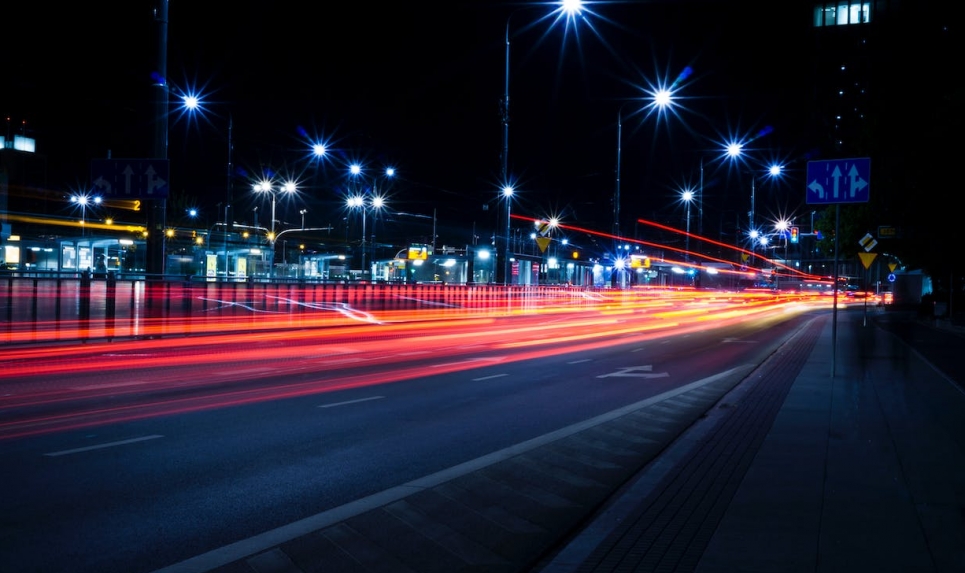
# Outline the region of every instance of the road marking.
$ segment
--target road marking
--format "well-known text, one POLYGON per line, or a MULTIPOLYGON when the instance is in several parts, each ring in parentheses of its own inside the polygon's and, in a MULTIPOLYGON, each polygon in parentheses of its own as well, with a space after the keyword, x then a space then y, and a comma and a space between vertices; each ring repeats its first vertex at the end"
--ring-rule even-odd
POLYGON ((150 435, 147 436, 112 442, 96 445, 48 453, 45 453, 44 456, 53 457, 78 453, 94 450, 107 448, 161 438, 164 436, 160 435, 150 435))
POLYGON ((650 379, 651 378, 662 378, 669 377, 669 373, 665 372, 656 373, 652 373, 653 368, 652 365, 643 365, 645 366, 626 367, 612 373, 597 376, 597 378, 618 377, 641 377, 650 379))
POLYGON ((577 364, 591 361, 591 359, 580 359, 582 360, 578 360, 567 362, 567 364, 577 364))
POLYGON ((508 375, 506 374, 495 374, 497 375, 493 375, 477 378, 471 379, 471 381, 482 381, 497 378, 504 377, 508 375))
POLYGON ((321 408, 327 408, 340 406, 381 399, 385 396, 375 396, 353 400, 334 403, 324 404, 317 407, 321 408))

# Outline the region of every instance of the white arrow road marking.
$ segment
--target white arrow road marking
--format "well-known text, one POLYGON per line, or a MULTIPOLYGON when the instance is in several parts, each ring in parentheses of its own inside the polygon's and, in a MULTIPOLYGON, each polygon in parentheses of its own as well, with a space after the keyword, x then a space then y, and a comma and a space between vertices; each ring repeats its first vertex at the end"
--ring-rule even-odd
POLYGON ((597 376, 597 378, 616 377, 638 377, 650 379, 651 378, 662 378, 669 377, 669 373, 665 372, 656 373, 652 373, 653 365, 643 365, 645 366, 626 367, 612 373, 597 376))

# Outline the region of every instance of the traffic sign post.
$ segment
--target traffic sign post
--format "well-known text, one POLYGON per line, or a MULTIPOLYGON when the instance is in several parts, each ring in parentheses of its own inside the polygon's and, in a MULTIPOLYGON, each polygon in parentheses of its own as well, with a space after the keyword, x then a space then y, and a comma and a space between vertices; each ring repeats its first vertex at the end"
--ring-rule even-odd
MULTIPOLYGON (((838 238, 840 234, 840 203, 867 203, 870 197, 870 158, 849 158, 831 160, 811 161, 807 163, 806 204, 835 205, 834 268, 833 275, 834 285, 832 319, 832 344, 831 377, 835 376, 838 284, 838 238)), ((875 246, 872 242, 862 238, 862 245, 868 252, 875 246)))

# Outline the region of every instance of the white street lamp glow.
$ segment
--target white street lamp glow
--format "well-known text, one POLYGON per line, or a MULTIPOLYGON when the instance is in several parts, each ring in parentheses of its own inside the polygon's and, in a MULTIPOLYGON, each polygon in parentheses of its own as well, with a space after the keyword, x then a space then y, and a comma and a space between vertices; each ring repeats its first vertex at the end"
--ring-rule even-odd
POLYGON ((353 175, 359 175, 361 172, 361 166, 357 164, 354 164, 350 166, 350 173, 353 175))
POLYGON ((324 144, 318 143, 313 145, 312 149, 313 153, 316 157, 322 157, 326 155, 326 148, 324 144))
POLYGON ((583 4, 582 0, 563 0, 561 3, 561 7, 563 12, 570 17, 581 14, 583 4))
POLYGON ((741 143, 729 143, 726 147, 726 151, 728 156, 733 158, 741 155, 743 146, 741 143))
MULTIPOLYGON (((621 233, 620 225, 621 189, 622 135, 622 128, 623 108, 628 104, 639 100, 635 99, 625 103, 618 108, 617 127, 617 139, 615 181, 615 185, 613 205, 613 221, 612 234, 619 240, 621 233)), ((647 117, 656 111, 658 119, 662 113, 673 105, 673 91, 663 87, 658 87, 646 91, 652 101, 643 106, 641 111, 646 110, 647 117)))
MULTIPOLYGON (((271 218, 270 229, 268 237, 271 247, 270 258, 269 277, 273 279, 275 240, 277 236, 275 232, 276 210, 276 195, 273 183, 269 180, 262 180, 253 184, 253 191, 260 193, 268 193, 271 197, 271 218)), ((297 184, 290 180, 283 183, 279 188, 280 191, 290 194, 294 194, 297 190, 297 184)))
POLYGON ((666 89, 659 89, 654 95, 654 103, 659 107, 665 107, 671 104, 672 96, 672 92, 666 89))

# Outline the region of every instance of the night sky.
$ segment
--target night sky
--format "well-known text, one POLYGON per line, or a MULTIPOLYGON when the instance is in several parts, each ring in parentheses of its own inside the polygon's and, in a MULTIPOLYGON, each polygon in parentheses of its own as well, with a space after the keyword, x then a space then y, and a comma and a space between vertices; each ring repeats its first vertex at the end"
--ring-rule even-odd
MULTIPOLYGON (((300 175, 300 198, 279 207, 290 224, 301 206, 309 209, 308 224, 327 224, 341 216, 348 163, 359 161, 370 175, 391 164, 399 171, 390 188, 392 208, 405 213, 438 214, 441 238, 463 243, 468 229, 491 232, 500 173, 502 130, 499 108, 504 89, 506 23, 511 23, 509 166, 518 192, 514 212, 534 216, 557 215, 569 223, 609 232, 613 221, 618 113, 622 116, 621 209, 624 230, 639 216, 682 226, 681 186, 698 185, 704 163, 705 225, 710 233, 724 219, 747 213, 749 180, 720 163, 721 145, 730 138, 743 138, 761 161, 772 157, 789 163, 791 176, 783 186, 758 195, 758 212, 804 213, 804 186, 792 173, 804 171, 803 104, 807 96, 806 12, 758 12, 759 3, 707 1, 586 3, 582 20, 568 23, 545 18, 557 5, 477 2, 427 3, 345 3, 329 8, 284 0, 198 7, 174 0, 169 6, 167 77, 172 94, 200 91, 205 102, 205 116, 183 117, 172 96, 168 149, 172 195, 211 214, 226 197, 229 116, 232 127, 236 219, 244 219, 259 199, 250 192, 250 182, 263 175, 300 175), (647 114, 633 101, 659 85, 679 89, 673 114, 647 114), (309 158, 309 143, 323 139, 330 153, 317 171, 309 158)), ((5 81, 0 107, 17 132, 22 121, 48 159, 48 186, 66 191, 88 185, 91 158, 153 157, 155 118, 151 75, 157 68, 158 40, 149 0, 120 3, 69 3, 55 8, 40 2, 15 9, 19 22, 6 21, 5 81)))

